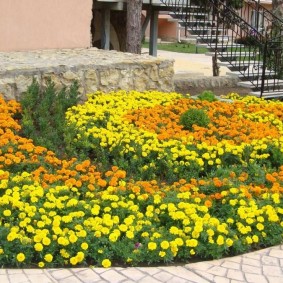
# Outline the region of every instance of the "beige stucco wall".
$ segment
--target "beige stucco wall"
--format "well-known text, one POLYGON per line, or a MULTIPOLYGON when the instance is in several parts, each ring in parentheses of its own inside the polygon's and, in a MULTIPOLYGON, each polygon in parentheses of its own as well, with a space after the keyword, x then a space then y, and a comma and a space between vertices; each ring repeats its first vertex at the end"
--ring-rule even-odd
POLYGON ((63 48, 90 47, 91 41, 90 29, 92 14, 92 0, 0 0, 0 51, 14 51, 55 48, 63 48))

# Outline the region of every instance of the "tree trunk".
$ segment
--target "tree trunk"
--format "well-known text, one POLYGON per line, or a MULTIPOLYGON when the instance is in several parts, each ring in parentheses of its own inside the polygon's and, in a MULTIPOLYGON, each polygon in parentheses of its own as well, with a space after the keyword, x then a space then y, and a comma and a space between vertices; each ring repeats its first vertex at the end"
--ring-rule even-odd
POLYGON ((142 7, 142 0, 128 0, 127 3, 127 31, 126 48, 127 52, 139 54, 141 53, 141 43, 142 35, 141 37, 142 29, 141 19, 142 7))

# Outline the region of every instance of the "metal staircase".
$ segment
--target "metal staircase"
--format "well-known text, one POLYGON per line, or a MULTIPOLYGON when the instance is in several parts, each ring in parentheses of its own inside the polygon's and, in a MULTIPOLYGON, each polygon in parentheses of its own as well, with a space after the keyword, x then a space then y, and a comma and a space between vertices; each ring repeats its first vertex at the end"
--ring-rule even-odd
POLYGON ((274 98, 283 97, 283 21, 274 15, 255 0, 246 0, 242 2, 238 0, 159 0, 170 9, 171 16, 177 19, 184 30, 186 38, 195 38, 197 46, 205 46, 208 50, 207 55, 213 56, 215 64, 214 68, 216 76, 218 66, 224 66, 228 67, 230 71, 228 75, 240 77, 239 85, 250 88, 251 90, 250 94, 260 97, 269 98, 274 98))

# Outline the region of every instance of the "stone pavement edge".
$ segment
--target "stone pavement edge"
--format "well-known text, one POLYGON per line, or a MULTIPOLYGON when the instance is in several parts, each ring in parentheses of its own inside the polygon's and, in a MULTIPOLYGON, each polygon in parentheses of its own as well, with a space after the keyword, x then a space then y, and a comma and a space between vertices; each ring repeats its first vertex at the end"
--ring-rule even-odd
POLYGON ((120 267, 104 268, 94 268, 96 267, 80 268, 38 269, 0 269, 0 283, 136 283, 158 283, 162 282, 175 283, 241 283, 245 282, 256 283, 283 283, 283 244, 281 245, 272 247, 249 253, 237 256, 224 258, 223 259, 190 263, 184 265, 151 267, 132 267, 124 268, 120 267))

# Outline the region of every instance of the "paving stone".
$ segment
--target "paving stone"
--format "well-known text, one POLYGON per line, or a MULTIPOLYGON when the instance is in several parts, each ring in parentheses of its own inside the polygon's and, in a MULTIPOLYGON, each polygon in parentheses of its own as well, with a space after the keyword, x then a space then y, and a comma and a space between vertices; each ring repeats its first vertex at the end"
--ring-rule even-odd
POLYGON ((248 254, 244 256, 243 259, 243 260, 248 259, 260 260, 261 259, 261 255, 257 254, 248 254))
POLYGON ((220 276, 224 277, 226 275, 227 271, 227 269, 220 266, 215 266, 211 268, 208 271, 209 273, 220 276))
POLYGON ((153 276, 153 277, 162 282, 168 282, 171 278, 172 280, 173 275, 167 272, 163 271, 162 271, 158 273, 153 276))
POLYGON ((229 269, 227 273, 227 278, 233 279, 241 281, 244 281, 244 277, 243 272, 239 270, 235 270, 229 269))
POLYGON ((140 280, 141 279, 147 275, 145 274, 136 268, 127 268, 121 271, 121 273, 125 276, 135 281, 136 282, 140 280))
POLYGON ((34 273, 36 274, 28 274, 27 276, 30 282, 33 283, 39 283, 37 282, 44 283, 54 283, 55 281, 50 278, 45 274, 38 274, 34 273))
POLYGON ((142 272, 146 274, 153 275, 161 271, 160 270, 160 269, 153 267, 149 267, 143 268, 145 267, 139 267, 138 269, 142 272))
POLYGON ((10 275, 11 274, 24 274, 24 271, 21 269, 7 269, 7 273, 10 275))
POLYGON ((260 258, 256 259, 248 258, 243 258, 243 260, 242 264, 247 265, 259 267, 261 266, 261 263, 260 258))
POLYGON ((5 275, 0 274, 0 282, 3 283, 10 283, 7 276, 5 275))
POLYGON ((10 282, 13 283, 28 283, 28 279, 26 275, 22 272, 21 273, 15 274, 10 274, 9 277, 8 276, 10 282))
POLYGON ((263 265, 278 266, 279 266, 279 260, 276 258, 268 256, 263 256, 261 260, 263 265))
POLYGON ((247 281, 247 282, 252 283, 268 283, 268 282, 264 275, 259 275, 251 273, 247 273, 246 272, 245 277, 247 281))
POLYGON ((74 275, 72 273, 70 270, 66 269, 59 269, 57 270, 56 270, 50 273, 52 277, 58 280, 64 279, 74 275))
POLYGON ((24 269, 23 271, 26 275, 33 274, 31 275, 40 274, 44 274, 44 270, 42 269, 24 269))
POLYGON ((200 271, 205 271, 209 269, 215 265, 210 264, 212 263, 206 262, 197 262, 199 263, 194 263, 185 265, 185 268, 191 269, 202 270, 200 271))
POLYGON ((100 274, 105 272, 108 270, 105 268, 92 268, 95 273, 100 274))
POLYGON ((281 267, 277 266, 264 266, 262 267, 263 271, 263 274, 267 276, 281 276, 283 279, 283 271, 281 267))
POLYGON ((97 274, 91 269, 77 270, 73 269, 74 274, 83 282, 86 283, 93 283, 99 281, 101 279, 100 275, 97 274))
POLYGON ((240 269, 240 264, 238 263, 229 261, 225 261, 221 266, 222 267, 230 269, 236 269, 236 270, 240 269))
POLYGON ((147 276, 143 278, 138 282, 141 283, 159 283, 163 281, 160 281, 150 276, 147 276))
POLYGON ((242 261, 242 257, 240 256, 234 256, 236 257, 231 257, 227 260, 230 262, 241 263, 242 261))
POLYGON ((224 277, 216 276, 214 277, 214 281, 211 282, 220 283, 230 283, 230 279, 224 277))
POLYGON ((249 265, 245 265, 245 264, 241 266, 242 271, 245 273, 251 273, 258 274, 262 274, 262 268, 260 267, 253 266, 249 265))
POLYGON ((272 249, 269 254, 269 256, 277 258, 279 258, 283 259, 283 251, 278 249, 279 250, 275 249, 277 250, 272 249))
POLYGON ((215 275, 208 273, 210 272, 203 271, 193 270, 191 271, 197 274, 201 277, 206 279, 211 282, 213 282, 213 281, 215 277, 215 275))
POLYGON ((82 281, 75 276, 72 276, 58 280, 59 283, 82 283, 82 281))
POLYGON ((271 283, 283 283, 283 278, 281 277, 268 277, 268 282, 271 283))
POLYGON ((168 281, 166 282, 171 283, 183 283, 194 282, 192 281, 188 281, 187 279, 183 279, 179 277, 175 276, 174 276, 168 281))
POLYGON ((186 269, 185 267, 181 267, 177 266, 174 271, 170 270, 168 270, 170 273, 184 279, 190 280, 194 282, 203 283, 207 283, 209 282, 190 270, 186 269))
POLYGON ((108 269, 107 271, 101 274, 101 277, 106 280, 107 280, 112 283, 117 283, 121 282, 126 279, 128 279, 113 269, 108 269))
POLYGON ((4 269, 0 269, 0 275, 6 275, 6 271, 8 270, 4 269))

